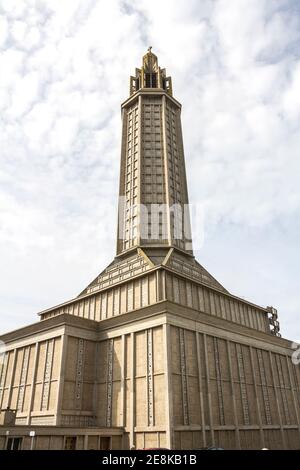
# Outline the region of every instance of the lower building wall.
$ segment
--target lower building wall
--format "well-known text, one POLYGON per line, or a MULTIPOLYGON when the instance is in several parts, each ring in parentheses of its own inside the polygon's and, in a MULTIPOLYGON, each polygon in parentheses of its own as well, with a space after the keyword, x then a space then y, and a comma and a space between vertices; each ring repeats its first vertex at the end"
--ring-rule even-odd
POLYGON ((300 449, 299 405, 300 387, 300 375, 299 366, 294 365, 286 349, 278 350, 267 344, 261 348, 175 326, 170 326, 171 388, 173 416, 173 447, 177 449, 188 449, 215 446, 227 449, 258 449, 265 447, 272 449, 300 449))
POLYGON ((95 429, 91 430, 88 429, 84 430, 74 429, 70 430, 57 427, 49 428, 46 430, 37 430, 35 437, 30 437, 29 433, 34 428, 16 426, 16 427, 7 429, 0 427, 0 450, 12 448, 19 450, 94 450, 123 449, 123 434, 122 430, 112 430, 111 435, 109 429, 96 431, 95 429))
POLYGON ((291 361, 290 352, 285 346, 280 347, 250 339, 251 345, 232 340, 229 331, 222 337, 197 331, 202 325, 193 322, 193 329, 167 324, 154 327, 149 322, 149 328, 110 338, 99 342, 97 354, 99 358, 98 373, 97 408, 95 412, 100 426, 124 426, 126 434, 124 447, 146 448, 169 447, 177 449, 191 449, 214 446, 230 449, 260 449, 264 447, 275 449, 300 448, 300 430, 299 426, 300 406, 300 370, 291 361))
MULTIPOLYGON (((44 432, 36 440, 35 446, 45 448, 58 448, 67 444, 55 430, 69 427, 65 436, 72 436, 70 429, 76 429, 76 449, 107 446, 107 440, 102 442, 93 436, 87 440, 77 430, 94 426, 104 429, 122 428, 125 432, 124 438, 114 437, 111 443, 116 448, 158 448, 191 449, 212 446, 234 449, 247 449, 267 447, 273 449, 300 448, 300 366, 293 365, 288 342, 260 333, 253 337, 252 330, 238 327, 232 323, 217 325, 198 321, 197 312, 188 311, 174 304, 167 304, 168 311, 136 321, 116 326, 96 334, 92 328, 86 332, 81 328, 54 332, 31 344, 25 343, 8 351, 0 370, 0 403, 3 410, 8 406, 16 411, 16 427, 20 430, 27 425, 52 429, 48 436, 44 432)), ((28 446, 28 436, 25 432, 23 445, 28 446)), ((3 440, 0 426, 0 446, 3 440)))
POLYGON ((127 448, 134 447, 138 449, 164 447, 168 446, 166 433, 167 411, 167 389, 166 385, 167 379, 165 363, 166 357, 166 352, 163 326, 152 327, 149 321, 149 328, 100 341, 98 349, 99 364, 98 368, 97 403, 96 413, 99 426, 124 426, 127 438, 127 448))
POLYGON ((202 431, 174 431, 174 449, 200 449, 206 447, 218 447, 229 450, 231 449, 256 450, 265 447, 272 450, 279 450, 284 448, 284 440, 285 438, 287 441, 287 448, 296 450, 300 448, 299 431, 298 429, 284 429, 284 439, 282 438, 282 433, 280 429, 269 430, 267 429, 262 431, 258 430, 239 430, 238 432, 235 430, 215 430, 213 438, 210 431, 205 431, 205 444, 202 431))
POLYGON ((167 448, 167 440, 166 433, 164 432, 139 432, 135 434, 135 441, 136 445, 135 445, 137 449, 148 449, 163 448, 167 448))
POLYGON ((17 424, 24 425, 31 423, 37 425, 50 425, 55 424, 55 417, 57 406, 57 400, 61 360, 62 338, 53 336, 46 340, 34 341, 30 344, 27 344, 7 351, 0 365, 0 409, 4 409, 9 406, 12 409, 17 410, 17 424))

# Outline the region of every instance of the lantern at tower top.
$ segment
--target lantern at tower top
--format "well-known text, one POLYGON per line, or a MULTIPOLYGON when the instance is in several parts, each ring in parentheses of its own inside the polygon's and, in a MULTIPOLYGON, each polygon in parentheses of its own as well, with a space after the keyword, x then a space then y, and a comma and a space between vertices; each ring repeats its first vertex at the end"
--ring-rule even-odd
POLYGON ((152 52, 152 46, 150 46, 147 51, 142 60, 142 65, 140 69, 137 68, 135 76, 130 76, 130 95, 132 95, 141 89, 147 89, 151 88, 165 90, 168 94, 172 96, 172 84, 171 77, 166 77, 166 69, 161 69, 158 64, 158 59, 156 55, 152 52))

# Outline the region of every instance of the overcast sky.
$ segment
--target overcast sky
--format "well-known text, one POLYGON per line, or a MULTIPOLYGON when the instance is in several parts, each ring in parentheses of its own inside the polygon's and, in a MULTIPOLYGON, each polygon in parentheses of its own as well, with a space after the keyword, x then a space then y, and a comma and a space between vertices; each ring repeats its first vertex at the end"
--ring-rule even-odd
POLYGON ((300 170, 300 2, 296 0, 151 0, 0 0, 0 333, 37 321, 37 312, 74 297, 112 260, 115 253, 115 241, 121 132, 120 105, 128 96, 129 75, 133 74, 148 46, 152 45, 160 63, 173 78, 174 95, 183 105, 182 118, 190 202, 204 209, 204 243, 196 253, 197 259, 232 293, 264 306, 271 305, 278 308, 283 336, 300 341, 300 275, 300 192, 299 188, 300 170))

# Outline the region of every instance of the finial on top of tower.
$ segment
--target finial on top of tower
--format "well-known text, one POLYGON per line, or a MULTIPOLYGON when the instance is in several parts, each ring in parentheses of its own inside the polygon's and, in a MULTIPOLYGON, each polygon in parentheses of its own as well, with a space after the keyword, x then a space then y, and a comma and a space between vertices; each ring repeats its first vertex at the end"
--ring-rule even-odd
POLYGON ((152 64, 156 63, 158 67, 158 60, 157 56, 153 53, 152 48, 153 50, 152 46, 149 46, 146 53, 144 54, 143 59, 143 63, 151 61, 152 64))

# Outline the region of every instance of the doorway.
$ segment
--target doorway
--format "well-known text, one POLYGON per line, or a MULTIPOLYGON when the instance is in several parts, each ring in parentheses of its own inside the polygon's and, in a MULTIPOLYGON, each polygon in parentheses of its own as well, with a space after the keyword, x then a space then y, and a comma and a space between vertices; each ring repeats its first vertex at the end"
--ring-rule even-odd
POLYGON ((101 435, 100 440, 100 449, 103 450, 110 450, 110 444, 111 438, 109 437, 102 437, 101 435))
POLYGON ((76 443, 77 439, 76 436, 66 436, 65 438, 64 449, 67 450, 75 450, 76 448, 76 443))
POLYGON ((21 448, 22 442, 22 438, 20 437, 10 437, 9 439, 8 437, 6 449, 9 450, 20 450, 21 448))

